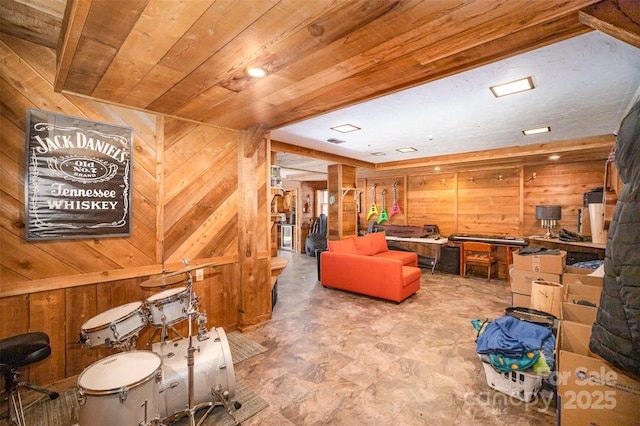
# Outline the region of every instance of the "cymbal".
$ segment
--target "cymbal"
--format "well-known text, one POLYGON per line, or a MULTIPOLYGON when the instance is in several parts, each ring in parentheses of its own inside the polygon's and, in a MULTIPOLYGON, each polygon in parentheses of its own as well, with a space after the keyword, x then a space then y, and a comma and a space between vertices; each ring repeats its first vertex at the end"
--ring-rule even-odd
POLYGON ((179 275, 165 275, 156 278, 150 279, 141 283, 140 286, 143 288, 149 288, 162 287, 174 284, 185 281, 185 278, 179 275))
POLYGON ((217 265, 216 264, 215 262, 209 262, 211 263, 207 263, 195 265, 189 265, 182 269, 172 272, 165 274, 165 277, 174 276, 174 275, 178 275, 189 272, 193 270, 200 269, 205 267, 217 265))
POLYGON ((141 283, 140 286, 143 288, 147 288, 162 287, 186 281, 186 277, 182 275, 193 270, 200 269, 206 267, 215 265, 214 261, 209 263, 202 264, 196 265, 189 265, 182 269, 171 272, 155 278, 150 279, 141 283))

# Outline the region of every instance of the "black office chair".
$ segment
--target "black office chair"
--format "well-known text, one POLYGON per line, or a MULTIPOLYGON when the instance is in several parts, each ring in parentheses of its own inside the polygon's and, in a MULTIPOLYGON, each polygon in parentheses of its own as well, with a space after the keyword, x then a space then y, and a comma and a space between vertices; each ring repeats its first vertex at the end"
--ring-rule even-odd
POLYGON ((18 370, 21 367, 46 359, 51 353, 51 348, 49 344, 49 338, 47 334, 42 332, 31 332, 14 336, 0 340, 0 371, 4 377, 4 387, 6 392, 10 394, 8 411, 10 420, 11 419, 20 426, 25 426, 24 411, 19 391, 19 387, 31 389, 44 394, 53 400, 57 398, 59 394, 38 386, 25 382, 19 382, 18 379, 21 374, 18 370))

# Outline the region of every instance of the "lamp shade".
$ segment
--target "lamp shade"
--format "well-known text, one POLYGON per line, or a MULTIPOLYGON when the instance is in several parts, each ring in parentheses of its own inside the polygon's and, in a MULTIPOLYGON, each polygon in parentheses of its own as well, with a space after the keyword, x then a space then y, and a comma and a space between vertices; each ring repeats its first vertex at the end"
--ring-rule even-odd
POLYGON ((536 206, 536 219, 541 220, 561 220, 561 205, 544 205, 542 206, 536 206))

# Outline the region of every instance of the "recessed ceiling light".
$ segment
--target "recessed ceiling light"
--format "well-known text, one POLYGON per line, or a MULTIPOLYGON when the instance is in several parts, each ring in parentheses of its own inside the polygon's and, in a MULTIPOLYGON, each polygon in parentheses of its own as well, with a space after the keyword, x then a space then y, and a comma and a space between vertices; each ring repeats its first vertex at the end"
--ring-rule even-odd
POLYGON ((412 147, 407 147, 405 148, 399 148, 395 150, 402 153, 414 152, 418 150, 417 149, 412 147))
POLYGON ((533 82, 531 77, 527 77, 522 79, 511 82, 490 87, 491 92, 493 93, 495 97, 500 97, 524 91, 530 90, 534 88, 533 82))
POLYGON ((336 127, 331 127, 331 129, 342 133, 346 133, 358 130, 360 130, 360 128, 356 126, 349 124, 342 124, 344 125, 334 126, 336 127))
POLYGON ((525 135, 532 135, 536 134, 549 132, 551 131, 550 127, 547 126, 547 127, 538 128, 526 130, 524 130, 521 132, 525 135))
POLYGON ((560 157, 560 155, 552 155, 548 157, 550 158, 548 159, 553 160, 558 160, 560 157))
POLYGON ((437 166, 435 167, 434 168, 435 171, 439 171, 442 169, 438 166, 437 166))
POLYGON ((261 78, 266 76, 267 72, 264 68, 256 66, 251 66, 246 69, 248 75, 252 77, 261 78))
POLYGON ((370 155, 377 156, 382 156, 387 155, 383 152, 373 152, 371 153, 370 154, 370 155))

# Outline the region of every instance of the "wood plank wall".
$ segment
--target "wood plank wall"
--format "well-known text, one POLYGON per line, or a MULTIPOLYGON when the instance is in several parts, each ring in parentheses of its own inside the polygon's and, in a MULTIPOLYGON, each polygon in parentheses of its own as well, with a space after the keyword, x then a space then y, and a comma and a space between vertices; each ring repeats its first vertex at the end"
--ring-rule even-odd
MULTIPOLYGON (((539 221, 534 218, 536 205, 558 204, 562 206, 562 217, 555 232, 559 232, 563 228, 578 232, 578 209, 583 211, 583 235, 591 235, 587 209, 582 206, 584 193, 603 185, 605 160, 566 163, 558 162, 551 164, 440 173, 422 169, 400 172, 394 175, 365 171, 358 180, 358 187, 363 189, 363 209, 359 217, 362 229, 367 229, 366 217, 373 199, 372 185, 376 182, 376 201, 379 211, 382 205, 381 192, 386 188, 388 193, 386 203, 389 210, 394 202, 388 195, 397 180, 397 198, 402 214, 393 215, 386 224, 421 226, 427 224, 437 224, 442 236, 458 233, 498 236, 514 236, 525 237, 544 234, 539 221)), ((506 279, 508 271, 507 252, 502 246, 498 250, 498 278, 506 279)), ((433 255, 428 248, 419 250, 420 255, 433 255)), ((369 220, 377 222, 378 216, 373 215, 369 220)))
MULTIPOLYGON (((523 167, 443 173, 436 173, 425 170, 400 171, 396 174, 369 172, 362 173, 357 185, 363 189, 363 205, 370 206, 373 201, 371 187, 373 183, 377 183, 377 207, 381 209, 381 192, 385 187, 388 193, 386 202, 388 209, 394 201, 388 197, 393 184, 397 180, 397 198, 403 214, 391 216, 390 224, 421 226, 425 224, 437 224, 443 236, 458 233, 486 235, 526 237, 543 233, 539 221, 534 218, 536 205, 558 204, 562 206, 562 218, 558 223, 558 231, 562 228, 577 232, 577 216, 580 209, 588 216, 586 209, 582 206, 584 193, 603 185, 605 160, 529 165, 523 167)), ((366 217, 369 207, 363 208, 360 219, 363 230, 367 227, 366 217)), ((583 234, 590 235, 589 221, 583 223, 583 234)), ((379 216, 372 216, 370 220, 377 220, 379 216)))
MULTIPOLYGON (((243 327, 243 321, 252 326, 271 317, 271 307, 268 227, 267 195, 268 143, 254 143, 248 153, 243 151, 246 142, 238 131, 201 125, 107 104, 53 90, 56 62, 55 51, 3 35, 0 44, 2 66, 0 70, 0 179, 0 338, 31 331, 45 331, 51 339, 52 356, 28 368, 23 379, 45 385, 76 375, 93 362, 115 351, 111 349, 85 349, 77 342, 83 323, 98 314, 130 302, 144 302, 161 288, 144 289, 139 285, 163 269, 176 270, 183 267, 182 259, 189 258, 191 264, 216 263, 204 268, 204 280, 193 283, 202 313, 206 312, 209 326, 222 326, 228 331, 243 327), (69 241, 25 242, 24 237, 24 151, 27 108, 34 108, 132 127, 134 131, 133 182, 133 232, 130 238, 88 239, 69 241), (253 193, 251 205, 255 215, 243 225, 255 230, 252 241, 253 252, 245 252, 241 263, 239 252, 239 158, 244 156, 251 165, 253 178, 242 186, 245 193, 253 193), (241 288, 241 277, 251 277, 251 285, 241 288)), ((147 326, 138 339, 139 349, 146 344, 153 329, 147 326)), ((176 326, 185 336, 186 321, 176 326)))

